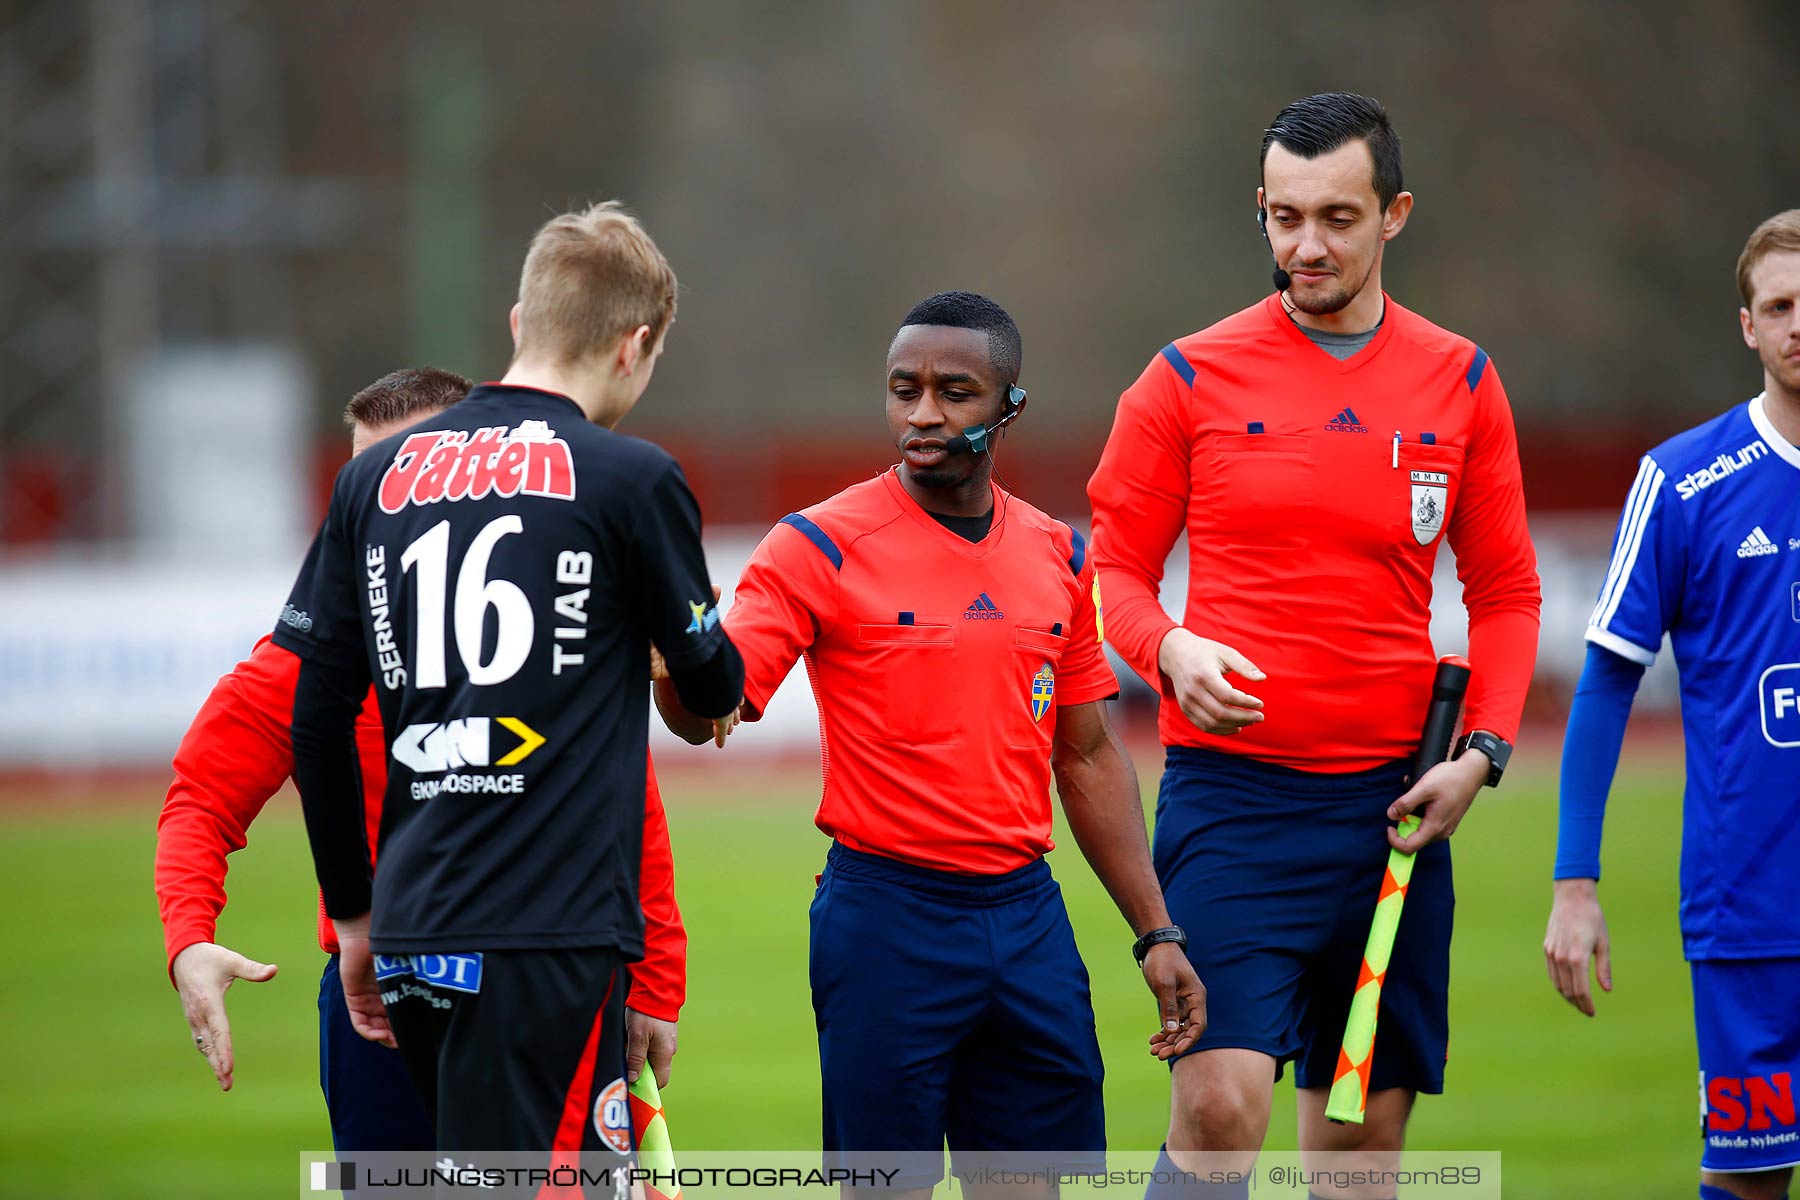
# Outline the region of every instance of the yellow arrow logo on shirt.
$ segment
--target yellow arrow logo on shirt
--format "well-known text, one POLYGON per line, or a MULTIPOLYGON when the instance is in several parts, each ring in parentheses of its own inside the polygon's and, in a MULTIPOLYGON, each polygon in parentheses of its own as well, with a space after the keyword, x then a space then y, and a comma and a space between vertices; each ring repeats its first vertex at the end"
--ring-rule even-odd
POLYGON ((520 719, 514 717, 500 716, 495 721, 521 738, 521 744, 494 762, 496 766, 506 767, 520 763, 538 748, 545 744, 547 739, 538 733, 520 719))

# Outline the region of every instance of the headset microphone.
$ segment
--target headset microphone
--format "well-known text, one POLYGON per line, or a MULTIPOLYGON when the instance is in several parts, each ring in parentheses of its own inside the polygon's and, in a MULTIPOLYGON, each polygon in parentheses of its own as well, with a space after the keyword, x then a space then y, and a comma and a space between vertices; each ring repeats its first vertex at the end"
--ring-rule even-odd
POLYGON ((1275 256, 1266 228, 1267 209, 1259 205, 1256 219, 1261 233, 1270 251, 1272 261, 1275 265, 1272 277, 1273 284, 1277 292, 1286 292, 1291 286, 1291 277, 1280 265, 1275 256))
POLYGON ((971 453, 980 454, 987 450, 990 436, 1021 416, 1028 392, 1013 384, 1008 390, 1004 413, 993 425, 977 426, 949 438, 945 442, 944 448, 947 454, 971 453))

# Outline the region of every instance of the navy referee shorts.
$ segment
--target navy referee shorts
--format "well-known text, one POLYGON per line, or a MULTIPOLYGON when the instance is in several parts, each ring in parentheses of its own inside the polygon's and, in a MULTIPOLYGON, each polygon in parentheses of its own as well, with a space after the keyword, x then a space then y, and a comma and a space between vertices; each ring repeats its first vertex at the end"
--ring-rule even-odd
POLYGON ((856 1152, 904 1152, 909 1162, 895 1186, 928 1187, 942 1176, 942 1149, 947 1141, 953 1155, 1029 1152, 1037 1165, 1096 1171, 1104 1164, 1103 1070, 1087 979, 1057 882, 1043 858, 1000 876, 972 876, 919 867, 833 844, 811 906, 810 977, 819 1037, 824 1148, 828 1165, 856 1152))
MULTIPOLYGON (((1173 920, 1189 931, 1188 956, 1208 993, 1208 1027, 1191 1052, 1236 1046, 1266 1053, 1276 1059, 1276 1079, 1291 1060, 1299 1088, 1330 1087, 1387 859, 1386 809, 1407 787, 1405 762, 1353 773, 1324 774, 1305 772, 1205 749, 1169 746, 1156 811, 1152 857, 1173 920)), ((1454 900, 1450 843, 1439 841, 1418 852, 1381 998, 1370 1090, 1398 1087, 1441 1094, 1448 1041, 1448 980, 1454 900)))

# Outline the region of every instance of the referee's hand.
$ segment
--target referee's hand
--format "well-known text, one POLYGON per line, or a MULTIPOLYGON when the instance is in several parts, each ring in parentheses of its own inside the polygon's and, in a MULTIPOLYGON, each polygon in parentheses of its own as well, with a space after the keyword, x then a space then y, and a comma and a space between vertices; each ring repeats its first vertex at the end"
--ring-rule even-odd
POLYGON ((1149 1040, 1151 1054, 1165 1061, 1188 1050, 1203 1032, 1207 1024, 1206 993, 1183 949, 1175 944, 1166 942, 1151 947, 1142 966, 1146 982, 1157 999, 1161 1026, 1149 1040))
POLYGON ((646 1064, 651 1069, 659 1089, 668 1086, 673 1058, 677 1049, 677 1024, 654 1017, 628 1006, 626 1012, 627 1051, 626 1058, 626 1079, 634 1083, 646 1064))
POLYGON ((1435 841, 1448 839, 1455 831, 1487 779, 1491 762, 1481 751, 1470 749, 1457 759, 1434 765, 1388 808, 1388 819, 1398 822, 1409 814, 1417 813, 1421 824, 1408 836, 1402 838, 1396 826, 1387 827, 1387 836, 1391 848, 1410 855, 1435 841))
POLYGON ((1267 678, 1262 671, 1232 647, 1201 637, 1178 625, 1165 636, 1158 650, 1158 668, 1170 681, 1175 699, 1184 715, 1200 730, 1214 735, 1232 735, 1264 719, 1262 700, 1233 686, 1225 677, 1233 673, 1252 683, 1267 678))

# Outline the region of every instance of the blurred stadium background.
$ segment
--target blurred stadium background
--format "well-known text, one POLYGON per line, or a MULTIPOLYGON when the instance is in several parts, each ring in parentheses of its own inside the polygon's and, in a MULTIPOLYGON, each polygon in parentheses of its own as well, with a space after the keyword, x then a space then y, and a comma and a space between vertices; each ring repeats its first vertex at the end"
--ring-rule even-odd
MULTIPOLYGON (((193 1059, 161 967, 148 858, 168 755, 205 690, 270 627, 348 443, 336 417, 350 393, 394 367, 428 363, 492 379, 507 359, 506 314, 529 233, 564 206, 616 195, 642 215, 683 279, 680 317, 652 391, 625 428, 675 450, 702 500, 715 576, 726 583, 771 521, 885 465, 879 364, 896 320, 920 296, 950 286, 990 293, 1020 320, 1033 405, 999 458, 1014 490, 1076 523, 1117 395, 1164 342, 1247 304, 1267 287, 1267 260, 1250 218, 1259 130, 1293 96, 1339 88, 1381 96, 1402 132, 1417 210, 1383 277, 1397 299, 1489 349, 1514 401, 1547 598, 1540 670, 1515 776, 1464 826, 1452 1094, 1421 1109, 1419 1145, 1504 1151, 1512 1196, 1688 1190, 1695 1145, 1688 996, 1672 918, 1680 763, 1666 665, 1645 685, 1634 774, 1614 804, 1607 886, 1624 990, 1585 1025, 1542 982, 1539 952, 1553 843, 1555 743, 1616 511, 1644 448, 1758 390, 1756 364, 1737 334, 1732 263, 1752 225, 1800 197, 1792 134, 1800 8, 1787 0, 1658 0, 1447 6, 1410 0, 1282 10, 1208 3, 611 4, 192 0, 0 0, 0 885, 10 963, 0 1049, 16 1076, 0 1096, 0 1195, 164 1195, 273 1193, 297 1150, 327 1142, 313 1081, 308 869, 292 804, 276 803, 236 869, 223 939, 284 966, 278 982, 232 993, 243 1066, 237 1091, 221 1098, 193 1059)), ((805 825, 815 738, 806 686, 791 681, 769 723, 743 734, 730 762, 766 761, 768 784, 722 780, 706 754, 661 742, 695 978, 672 1105, 677 1145, 795 1147, 816 1139, 814 1053, 803 981, 805 892, 824 845, 805 825)), ((1057 855, 1096 978, 1116 1142, 1155 1147, 1167 1110, 1164 1080, 1135 1050, 1143 1014, 1103 900, 1068 855, 1057 855)), ((1147 788, 1160 767, 1141 690, 1126 697, 1147 788)), ((1460 648, 1460 610, 1444 563, 1439 648, 1460 648)))

